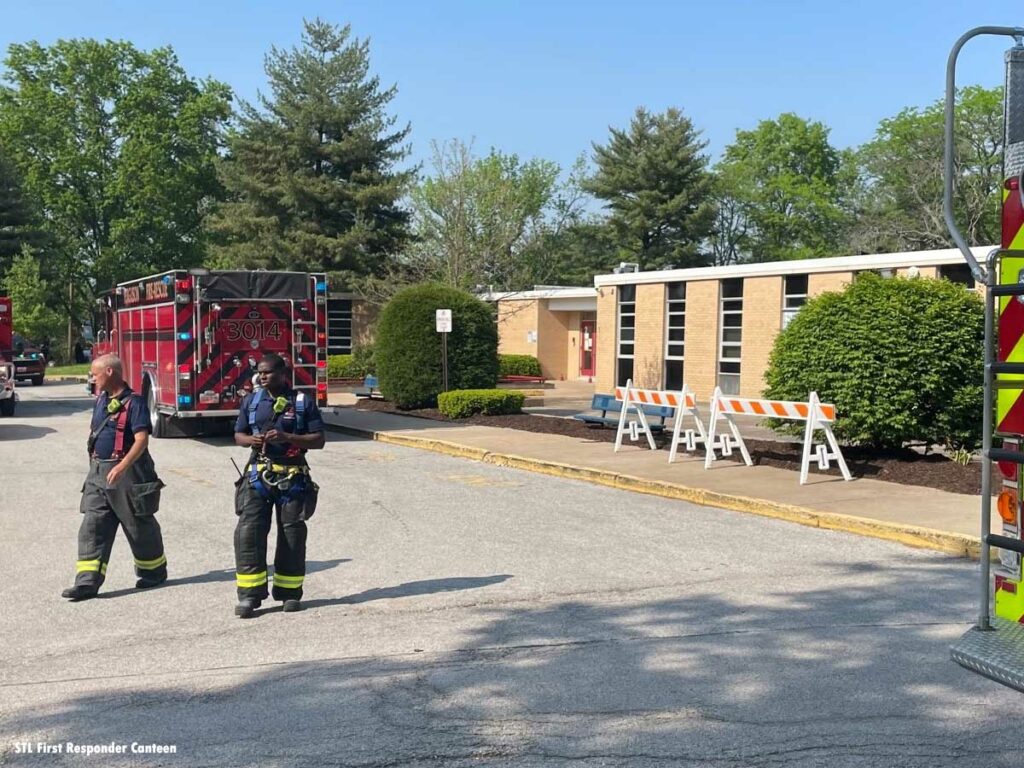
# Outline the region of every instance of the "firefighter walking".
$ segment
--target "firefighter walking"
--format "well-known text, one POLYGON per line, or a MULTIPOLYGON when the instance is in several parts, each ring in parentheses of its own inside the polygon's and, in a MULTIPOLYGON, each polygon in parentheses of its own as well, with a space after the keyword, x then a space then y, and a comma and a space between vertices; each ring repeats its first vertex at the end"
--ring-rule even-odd
POLYGON ((78 536, 78 556, 75 584, 62 592, 62 597, 76 602, 96 596, 104 580, 114 540, 119 527, 123 528, 134 558, 138 589, 156 587, 167 579, 167 567, 160 526, 154 516, 158 510, 162 483, 158 477, 148 447, 151 426, 149 410, 144 400, 124 382, 122 361, 115 355, 105 355, 92 363, 91 368, 98 394, 87 444, 90 466, 83 488, 80 511, 83 515, 78 536))
POLYGON ((250 618, 268 595, 267 539, 274 510, 277 514, 277 544, 274 564, 272 597, 283 602, 283 611, 300 611, 305 571, 306 522, 315 512, 318 488, 311 478, 305 456, 307 450, 323 448, 325 442, 323 421, 314 399, 291 388, 286 378, 287 366, 279 355, 267 354, 258 362, 257 373, 261 387, 243 399, 235 427, 235 443, 251 449, 251 455, 242 475, 236 483, 235 510, 238 517, 234 538, 238 603, 234 613, 241 618, 250 618))

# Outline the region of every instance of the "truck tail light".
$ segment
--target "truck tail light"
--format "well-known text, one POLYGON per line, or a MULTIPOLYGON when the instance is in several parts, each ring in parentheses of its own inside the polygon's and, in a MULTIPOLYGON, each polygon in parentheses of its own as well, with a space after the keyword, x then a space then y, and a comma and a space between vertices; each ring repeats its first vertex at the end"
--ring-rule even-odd
POLYGON ((328 386, 326 382, 318 382, 317 389, 318 393, 322 393, 326 394, 328 386))
MULTIPOLYGON (((1007 480, 1016 481, 1018 474, 1018 463, 1011 461, 998 461, 997 465, 1000 472, 1007 480)), ((1004 438, 1002 442, 1002 447, 1007 450, 1018 450, 1018 441, 1004 438)))
POLYGON ((997 506, 999 514, 1003 521, 1011 525, 1016 525, 1018 513, 1018 495, 1016 491, 1008 489, 1002 491, 999 495, 997 501, 997 506))

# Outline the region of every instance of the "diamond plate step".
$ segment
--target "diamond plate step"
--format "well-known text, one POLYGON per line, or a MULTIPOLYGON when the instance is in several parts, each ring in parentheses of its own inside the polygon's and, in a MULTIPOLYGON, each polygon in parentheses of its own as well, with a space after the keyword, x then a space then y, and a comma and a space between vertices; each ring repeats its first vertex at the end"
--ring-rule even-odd
POLYGON ((1024 625, 994 617, 991 622, 992 631, 980 631, 975 626, 951 647, 951 657, 955 662, 968 669, 1024 693, 1024 625))

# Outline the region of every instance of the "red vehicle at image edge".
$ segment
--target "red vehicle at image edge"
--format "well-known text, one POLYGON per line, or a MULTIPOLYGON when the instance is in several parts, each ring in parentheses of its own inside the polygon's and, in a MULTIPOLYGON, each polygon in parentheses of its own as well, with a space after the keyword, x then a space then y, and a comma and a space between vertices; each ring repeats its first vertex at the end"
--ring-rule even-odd
POLYGON ((167 437, 173 423, 181 427, 215 420, 222 431, 230 431, 243 397, 251 391, 259 357, 267 353, 279 353, 289 365, 293 388, 315 398, 318 405, 327 405, 326 278, 325 274, 260 271, 218 271, 195 269, 177 270, 122 283, 97 300, 101 308, 93 359, 102 354, 115 353, 123 360, 126 381, 149 403, 154 437, 167 437))
POLYGON ((12 309, 11 299, 6 297, 0 297, 0 416, 13 416, 18 398, 15 387, 14 344, 12 309))

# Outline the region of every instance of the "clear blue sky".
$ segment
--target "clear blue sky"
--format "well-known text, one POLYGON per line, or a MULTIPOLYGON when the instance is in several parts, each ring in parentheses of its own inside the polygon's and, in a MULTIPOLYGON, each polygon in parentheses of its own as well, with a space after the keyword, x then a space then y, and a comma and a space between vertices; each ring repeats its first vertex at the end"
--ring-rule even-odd
MULTIPOLYGON (((191 76, 218 78, 250 101, 265 84, 262 58, 271 45, 287 48, 298 41, 303 16, 351 23, 356 36, 371 38, 372 69, 385 83, 399 86, 391 112, 412 124, 413 159, 427 158, 430 140, 474 139, 478 152, 492 146, 527 157, 543 157, 567 166, 594 141, 604 142, 610 125, 625 126, 638 104, 654 110, 680 106, 703 132, 714 157, 732 140, 736 131, 789 110, 829 125, 836 146, 854 146, 870 138, 879 120, 907 106, 928 104, 942 96, 946 56, 955 39, 969 28, 985 24, 1024 25, 1024 15, 1010 2, 969 2, 965 0, 824 2, 711 0, 676 2, 592 0, 350 0, 326 2, 250 1, 104 2, 41 0, 0 2, 0 48, 34 39, 46 45, 59 38, 82 37, 125 39, 144 49, 171 44, 191 76)), ((960 83, 1001 84, 1003 52, 1011 41, 993 38, 970 43, 962 58, 960 83)))

